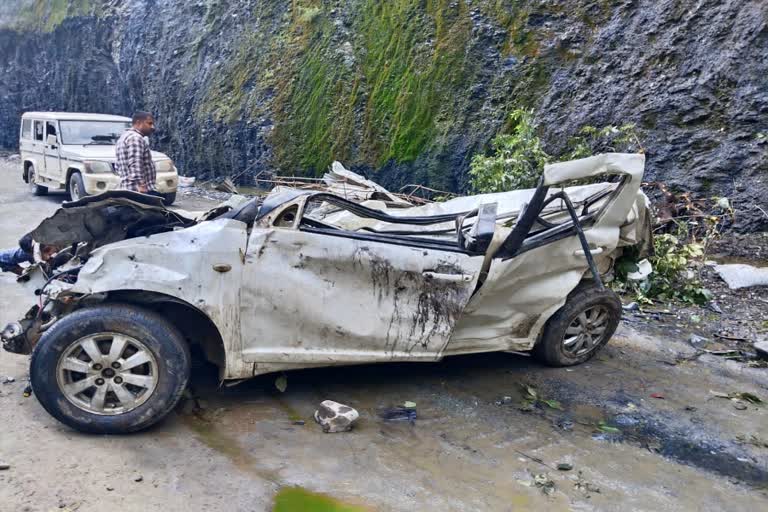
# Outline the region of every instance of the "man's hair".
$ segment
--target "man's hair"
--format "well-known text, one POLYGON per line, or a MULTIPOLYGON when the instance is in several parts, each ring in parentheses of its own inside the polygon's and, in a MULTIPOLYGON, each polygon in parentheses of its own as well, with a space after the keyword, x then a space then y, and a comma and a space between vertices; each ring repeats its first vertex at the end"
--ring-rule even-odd
POLYGON ((153 117, 152 113, 142 111, 138 111, 133 114, 132 119, 132 124, 137 124, 142 122, 153 117))

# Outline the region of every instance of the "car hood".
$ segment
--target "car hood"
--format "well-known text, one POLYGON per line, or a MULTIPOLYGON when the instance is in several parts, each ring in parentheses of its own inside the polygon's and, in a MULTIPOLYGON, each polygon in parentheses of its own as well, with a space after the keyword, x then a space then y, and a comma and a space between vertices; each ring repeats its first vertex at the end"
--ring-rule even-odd
MULTIPOLYGON (((61 147, 61 156, 71 159, 78 160, 94 160, 114 162, 116 159, 114 145, 65 145, 61 147)), ((156 161, 168 159, 170 158, 163 153, 155 151, 151 151, 153 160, 156 161)))

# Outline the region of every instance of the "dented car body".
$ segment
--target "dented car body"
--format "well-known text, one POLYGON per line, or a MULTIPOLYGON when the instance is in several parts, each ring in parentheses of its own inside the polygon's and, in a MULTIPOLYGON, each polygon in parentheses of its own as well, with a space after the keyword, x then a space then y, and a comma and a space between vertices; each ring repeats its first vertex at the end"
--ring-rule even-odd
POLYGON ((20 281, 42 300, 20 321, 7 327, 2 336, 5 349, 20 353, 35 353, 32 371, 34 392, 60 394, 42 403, 54 416, 83 431, 116 432, 143 428, 163 416, 174 397, 152 407, 164 369, 152 337, 118 327, 69 328, 56 326, 91 308, 114 304, 158 314, 183 343, 199 346, 220 371, 221 380, 245 379, 261 374, 297 368, 393 361, 436 361, 448 355, 495 351, 527 351, 548 343, 542 357, 552 364, 575 364, 588 358, 606 342, 616 328, 615 300, 602 284, 624 247, 649 244, 650 222, 647 198, 640 190, 645 158, 637 154, 606 154, 547 166, 537 189, 471 196, 416 207, 376 200, 357 203, 329 193, 288 190, 276 191, 261 202, 254 200, 213 210, 201 218, 167 210, 158 200, 127 192, 110 193, 67 204, 32 233, 39 242, 69 247, 70 260, 56 270, 32 268, 20 281), (42 363, 56 368, 35 368, 35 359, 45 344, 56 346, 61 358, 42 363), (616 176, 610 181, 567 187, 574 180, 592 179, 601 175, 616 176), (583 306, 566 304, 575 293, 586 293, 583 306), (121 389, 115 378, 143 383, 121 389), (124 369, 130 359, 147 362, 124 369), (563 323, 562 332, 553 333, 553 323, 563 323), (119 416, 136 418, 119 424, 119 416), (98 369, 109 363, 115 372, 98 369))

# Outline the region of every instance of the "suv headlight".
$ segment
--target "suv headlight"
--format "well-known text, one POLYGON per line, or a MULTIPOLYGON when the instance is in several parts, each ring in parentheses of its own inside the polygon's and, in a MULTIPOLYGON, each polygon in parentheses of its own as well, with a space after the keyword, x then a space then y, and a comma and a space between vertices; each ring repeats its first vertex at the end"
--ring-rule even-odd
POLYGON ((84 161, 85 170, 86 174, 101 174, 114 173, 112 165, 108 162, 100 161, 84 161))
POLYGON ((160 160, 155 163, 156 171, 162 173, 171 172, 175 171, 175 169, 173 161, 169 159, 164 160, 160 160))

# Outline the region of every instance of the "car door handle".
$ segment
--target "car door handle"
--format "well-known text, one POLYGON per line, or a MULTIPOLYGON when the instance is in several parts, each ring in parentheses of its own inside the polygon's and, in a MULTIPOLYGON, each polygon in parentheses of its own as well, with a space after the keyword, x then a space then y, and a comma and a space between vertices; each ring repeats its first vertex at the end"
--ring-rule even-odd
POLYGON ((473 277, 472 275, 464 274, 452 274, 440 273, 429 271, 424 271, 422 274, 425 278, 430 279, 453 282, 468 282, 472 281, 473 277))
MULTIPOLYGON (((594 257, 594 255, 598 255, 603 253, 605 248, 603 247, 597 247, 599 248, 591 249, 590 252, 594 257)), ((573 254, 578 257, 585 257, 585 251, 583 250, 575 250, 573 254)))

